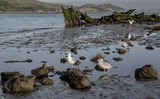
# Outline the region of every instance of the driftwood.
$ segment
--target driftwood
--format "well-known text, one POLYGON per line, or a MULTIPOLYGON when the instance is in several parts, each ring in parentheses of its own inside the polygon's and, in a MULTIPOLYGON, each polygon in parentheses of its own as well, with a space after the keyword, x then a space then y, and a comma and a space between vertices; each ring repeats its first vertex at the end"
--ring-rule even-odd
POLYGON ((128 23, 128 20, 134 20, 139 23, 144 22, 144 23, 147 22, 160 22, 160 16, 159 16, 156 14, 148 15, 143 12, 144 13, 137 14, 133 14, 133 12, 137 9, 132 9, 125 12, 113 12, 113 14, 108 16, 102 16, 102 17, 97 19, 95 18, 91 18, 91 17, 86 14, 88 13, 83 13, 79 11, 75 10, 72 6, 70 8, 66 8, 62 7, 63 15, 64 13, 65 25, 67 27, 72 27, 86 25, 86 26, 91 25, 107 24, 120 23, 128 23))

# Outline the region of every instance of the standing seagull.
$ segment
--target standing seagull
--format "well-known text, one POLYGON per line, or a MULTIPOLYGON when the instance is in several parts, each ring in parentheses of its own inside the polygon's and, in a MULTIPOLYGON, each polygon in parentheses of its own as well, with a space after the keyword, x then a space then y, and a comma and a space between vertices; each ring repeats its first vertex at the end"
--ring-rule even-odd
POLYGON ((130 48, 128 42, 122 41, 121 40, 122 47, 130 49, 128 48, 130 48))
POLYGON ((129 24, 132 25, 134 21, 135 20, 128 20, 129 24))
POLYGON ((107 68, 107 70, 110 69, 112 67, 113 67, 110 63, 106 62, 101 58, 98 60, 98 64, 103 70, 104 68, 104 73, 107 68))
POLYGON ((129 33, 128 32, 125 38, 129 40, 132 38, 131 34, 129 33))
POLYGON ((73 65, 78 61, 70 55, 72 54, 70 53, 67 54, 67 59, 68 63, 69 63, 73 65))

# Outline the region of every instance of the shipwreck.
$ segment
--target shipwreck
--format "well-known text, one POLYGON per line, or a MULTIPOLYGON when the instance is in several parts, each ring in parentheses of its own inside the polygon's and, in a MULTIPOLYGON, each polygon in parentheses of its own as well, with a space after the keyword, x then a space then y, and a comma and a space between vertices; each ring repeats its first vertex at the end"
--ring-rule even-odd
POLYGON ((88 13, 83 13, 79 11, 74 9, 72 6, 69 8, 64 8, 62 5, 62 10, 64 17, 65 21, 65 25, 66 27, 70 27, 83 26, 83 25, 88 26, 94 25, 107 24, 113 24, 124 23, 128 23, 128 20, 133 20, 137 22, 138 23, 143 23, 156 22, 160 22, 160 16, 157 14, 155 14, 149 15, 144 12, 138 14, 134 14, 134 11, 137 9, 131 9, 125 12, 114 12, 110 15, 106 16, 102 16, 101 18, 91 18, 91 17, 86 14, 88 13))

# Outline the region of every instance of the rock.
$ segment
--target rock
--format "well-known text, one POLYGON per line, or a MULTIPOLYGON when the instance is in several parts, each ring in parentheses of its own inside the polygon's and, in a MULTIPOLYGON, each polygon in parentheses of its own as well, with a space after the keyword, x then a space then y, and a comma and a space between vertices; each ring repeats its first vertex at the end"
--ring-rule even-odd
POLYGON ((91 69, 84 69, 82 72, 82 74, 86 74, 93 73, 91 72, 95 70, 91 69))
POLYGON ((71 52, 75 54, 77 54, 77 47, 73 47, 72 49, 71 47, 71 52))
POLYGON ((47 77, 45 77, 46 78, 43 78, 41 83, 43 84, 41 85, 49 85, 54 83, 53 80, 47 77))
POLYGON ((1 72, 1 80, 3 85, 7 80, 14 78, 21 77, 25 76, 19 73, 21 72, 14 71, 16 72, 1 72))
POLYGON ((26 62, 31 63, 29 62, 33 62, 32 59, 26 59, 26 62))
POLYGON ((121 55, 125 54, 127 51, 124 49, 120 48, 120 50, 119 48, 117 52, 121 55))
POLYGON ((135 72, 135 78, 138 80, 151 80, 149 79, 153 80, 151 79, 155 80, 158 79, 158 72, 154 69, 152 65, 146 65, 141 68, 136 69, 135 72))
POLYGON ((9 80, 5 82, 2 88, 4 93, 25 93, 30 92, 34 90, 35 78, 37 77, 33 76, 26 76, 28 77, 14 78, 9 80))
POLYGON ((81 70, 80 70, 76 68, 68 68, 67 71, 68 74, 75 73, 81 73, 81 70))
POLYGON ((53 50, 51 50, 50 53, 55 53, 55 51, 53 50))
POLYGON ((123 59, 119 57, 115 57, 114 59, 113 57, 113 60, 118 61, 122 61, 123 59))
POLYGON ((80 56, 79 59, 81 60, 85 60, 87 58, 83 56, 80 56))
POLYGON ((60 77, 61 80, 64 81, 69 82, 69 74, 66 72, 64 72, 60 77))
POLYGON ((60 78, 61 80, 69 82, 69 74, 74 73, 81 73, 81 70, 74 68, 68 68, 67 71, 62 72, 60 78))
POLYGON ((68 70, 63 74, 60 76, 60 79, 68 82, 70 87, 74 89, 85 89, 90 88, 91 81, 89 79, 86 75, 81 74, 81 71, 78 69, 72 68, 68 68, 70 69, 66 69, 68 70))
POLYGON ((41 63, 47 63, 47 61, 41 61, 41 63))
POLYGON ((35 87, 40 87, 42 84, 39 82, 35 82, 35 86, 34 84, 35 87))
POLYGON ((160 26, 156 26, 152 28, 152 31, 160 31, 160 26))
POLYGON ((17 60, 5 61, 5 63, 14 63, 23 62, 21 63, 26 62, 31 63, 32 61, 32 59, 27 59, 23 61, 17 60))
POLYGON ((110 80, 111 78, 112 77, 106 74, 101 76, 100 76, 99 80, 110 80))
POLYGON ((66 58, 62 58, 61 60, 60 58, 60 63, 64 63, 63 64, 67 62, 67 59, 66 58))
POLYGON ((74 89, 86 89, 90 88, 91 82, 87 76, 85 75, 73 73, 72 72, 69 76, 69 86, 74 89))
POLYGON ((107 69, 105 70, 98 65, 97 64, 94 68, 98 71, 107 71, 107 69))
POLYGON ((54 70, 54 67, 52 66, 48 66, 45 62, 42 67, 37 68, 31 71, 32 74, 36 76, 36 78, 39 78, 48 77, 48 73, 51 72, 55 71, 54 70))
POLYGON ((146 48, 146 49, 151 50, 155 49, 150 45, 149 44, 146 48))
POLYGON ((104 52, 104 54, 110 54, 110 52, 104 52))
POLYGON ((57 75, 63 75, 63 74, 67 72, 65 71, 61 71, 63 72, 59 71, 55 71, 53 72, 57 75))
POLYGON ((76 66, 80 65, 80 63, 81 63, 78 59, 75 64, 72 64, 76 66))

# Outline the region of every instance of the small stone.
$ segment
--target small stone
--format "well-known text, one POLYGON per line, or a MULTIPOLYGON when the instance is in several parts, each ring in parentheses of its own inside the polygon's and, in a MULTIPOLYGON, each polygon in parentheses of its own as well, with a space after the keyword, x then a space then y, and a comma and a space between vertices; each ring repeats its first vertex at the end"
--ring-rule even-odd
POLYGON ((123 59, 118 57, 114 57, 116 58, 113 58, 113 60, 118 61, 122 61, 123 59))
POLYGON ((117 52, 121 55, 125 54, 127 51, 124 49, 120 48, 120 50, 119 48, 117 52))
POLYGON ((36 81, 34 86, 36 87, 40 87, 42 84, 38 82, 37 83, 36 81))
POLYGON ((84 69, 82 72, 83 74, 87 74, 92 73, 93 69, 84 69))
POLYGON ((150 45, 149 44, 146 48, 146 49, 151 50, 155 49, 150 45))
POLYGON ((60 58, 60 63, 64 63, 63 64, 67 62, 67 59, 66 58, 62 58, 61 60, 60 58))
POLYGON ((29 62, 33 62, 32 59, 26 59, 26 62, 31 63, 29 62))
POLYGON ((72 49, 71 47, 71 52, 75 54, 77 54, 77 47, 73 47, 72 49))
POLYGON ((49 85, 54 83, 53 80, 47 77, 46 77, 42 79, 42 85, 49 85))
POLYGON ((50 53, 55 53, 55 51, 53 50, 51 50, 50 53))
POLYGON ((110 80, 111 77, 109 75, 105 74, 105 75, 100 76, 99 80, 110 80))
POLYGON ((47 63, 47 61, 41 61, 41 63, 47 63))
POLYGON ((85 60, 86 58, 84 56, 80 56, 79 59, 81 60, 85 60))
POLYGON ((110 52, 104 52, 104 54, 110 54, 110 52))

